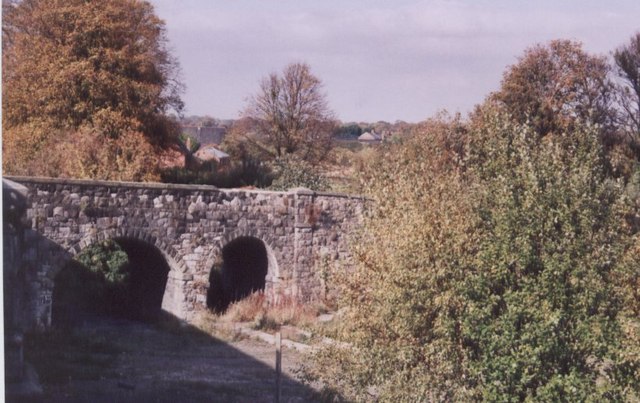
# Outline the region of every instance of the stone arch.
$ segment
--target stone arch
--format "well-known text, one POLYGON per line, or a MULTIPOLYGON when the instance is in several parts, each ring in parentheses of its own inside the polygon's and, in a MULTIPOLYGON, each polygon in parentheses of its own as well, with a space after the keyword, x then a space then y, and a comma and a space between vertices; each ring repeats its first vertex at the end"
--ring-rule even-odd
MULTIPOLYGON (((259 265, 261 263, 254 260, 263 260, 266 266, 266 270, 263 277, 259 281, 263 282, 259 288, 263 289, 269 301, 273 300, 274 291, 279 281, 280 270, 276 253, 273 246, 274 242, 272 236, 253 230, 238 230, 226 234, 222 237, 218 239, 211 254, 206 261, 206 266, 209 271, 209 288, 207 291, 207 307, 218 310, 220 306, 211 305, 211 293, 223 292, 219 285, 215 284, 216 281, 223 281, 222 277, 216 277, 216 275, 221 275, 224 270, 225 260, 224 255, 229 253, 229 248, 235 249, 244 247, 251 249, 246 252, 253 256, 254 262, 259 265), (263 252, 259 250, 263 248, 263 252)), ((226 309, 226 302, 222 304, 226 309)), ((253 259, 250 255, 247 259, 253 259)))
POLYGON ((266 276, 267 283, 277 283, 280 276, 279 260, 275 248, 276 242, 270 234, 257 231, 253 229, 240 229, 225 234, 214 244, 213 252, 206 261, 206 268, 209 269, 216 265, 219 261, 223 248, 230 243, 238 238, 245 237, 255 238, 262 241, 267 251, 268 265, 267 278, 266 276))
POLYGON ((109 240, 118 240, 131 241, 143 243, 151 247, 161 255, 169 269, 161 304, 161 309, 181 319, 186 319, 186 309, 184 272, 186 271, 186 266, 173 247, 144 231, 138 229, 132 230, 124 228, 115 228, 85 235, 80 241, 67 248, 66 258, 55 264, 49 277, 54 279, 63 267, 72 259, 83 250, 98 242, 109 240))
POLYGON ((118 238, 128 238, 144 242, 154 246, 161 252, 169 264, 172 271, 182 272, 186 272, 186 267, 183 261, 179 258, 178 254, 172 246, 167 244, 156 237, 151 235, 145 231, 138 229, 132 230, 119 227, 86 235, 78 242, 68 248, 69 254, 74 257, 83 250, 88 247, 97 242, 108 240, 114 240, 118 238))

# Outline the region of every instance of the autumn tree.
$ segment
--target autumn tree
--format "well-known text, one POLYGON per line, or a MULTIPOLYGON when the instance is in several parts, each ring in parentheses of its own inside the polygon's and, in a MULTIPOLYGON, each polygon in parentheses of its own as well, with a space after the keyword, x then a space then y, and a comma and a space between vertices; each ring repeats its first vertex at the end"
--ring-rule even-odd
POLYGON ((401 141, 374 159, 364 179, 373 201, 355 250, 357 267, 342 281, 342 323, 335 335, 341 340, 320 351, 308 374, 348 401, 626 401, 636 401, 640 392, 640 356, 637 308, 638 258, 630 227, 624 218, 630 211, 621 184, 607 177, 605 156, 597 127, 575 124, 567 133, 541 137, 535 128, 514 122, 500 108, 486 109, 481 124, 466 125, 455 119, 440 119, 424 124, 415 136, 401 141))
POLYGON ((35 174, 85 176, 96 175, 101 178, 142 180, 154 177, 157 150, 161 148, 177 134, 175 123, 166 116, 169 111, 180 112, 183 105, 180 97, 181 85, 178 80, 179 66, 168 50, 164 22, 155 15, 152 5, 148 1, 134 0, 89 1, 79 0, 23 0, 3 8, 3 86, 4 172, 15 174, 35 174), (90 148, 101 150, 101 156, 91 155, 90 148))
POLYGON ((529 124, 541 135, 566 132, 578 121, 601 125, 605 136, 614 116, 611 106, 612 97, 610 84, 607 79, 609 68, 606 58, 590 55, 583 50, 580 43, 566 40, 554 40, 545 45, 537 45, 526 50, 524 56, 519 59, 518 63, 508 68, 503 77, 500 90, 493 94, 493 98, 503 104, 506 110, 520 124, 529 124))
POLYGON ((330 110, 325 95, 322 91, 322 83, 311 71, 309 65, 302 63, 295 63, 287 65, 281 74, 273 73, 262 80, 258 93, 251 98, 244 115, 256 121, 255 132, 275 159, 290 155, 294 155, 300 159, 314 164, 323 161, 331 147, 331 138, 336 126, 333 114, 330 110))
POLYGON ((473 202, 469 195, 469 188, 461 176, 464 128, 459 118, 442 116, 424 123, 400 143, 377 149, 375 158, 370 158, 362 168, 362 187, 373 200, 362 233, 355 244, 356 269, 341 281, 342 328, 336 336, 349 345, 334 344, 319 353, 308 375, 321 379, 327 387, 340 394, 345 401, 469 401, 472 393, 465 387, 469 378, 466 371, 459 324, 465 301, 457 290, 473 264, 473 252, 477 242, 477 220, 473 218, 473 202))
POLYGON ((616 72, 621 81, 618 86, 619 104, 621 108, 620 125, 636 154, 636 158, 640 161, 640 32, 635 34, 626 45, 622 46, 615 51, 613 55, 615 63, 616 72))
POLYGON ((238 171, 238 176, 242 186, 250 185, 262 187, 266 187, 270 184, 272 179, 271 172, 271 167, 266 165, 264 161, 269 161, 272 157, 271 152, 261 140, 256 131, 258 124, 254 119, 246 117, 234 122, 227 133, 221 146, 231 156, 232 162, 236 167, 238 171))

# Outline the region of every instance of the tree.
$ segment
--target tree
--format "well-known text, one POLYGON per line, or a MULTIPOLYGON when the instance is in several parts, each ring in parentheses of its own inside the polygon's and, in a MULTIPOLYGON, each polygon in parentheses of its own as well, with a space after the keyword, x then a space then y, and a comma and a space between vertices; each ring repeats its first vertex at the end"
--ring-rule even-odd
POLYGON ((613 53, 617 75, 623 81, 617 86, 619 99, 619 104, 621 108, 621 116, 620 123, 636 155, 636 159, 640 161, 640 32, 638 32, 630 40, 627 44, 622 46, 613 53))
POLYGON ((526 50, 524 56, 504 73, 500 90, 493 95, 519 123, 524 124, 529 122, 539 134, 543 136, 549 133, 560 133, 569 131, 576 121, 589 122, 603 126, 603 135, 607 135, 614 115, 611 107, 612 97, 610 84, 607 78, 609 67, 605 58, 590 55, 582 50, 580 43, 564 40, 554 40, 545 45, 537 45, 526 50))
MULTIPOLYGON (((6 140, 3 144, 6 161, 3 169, 9 173, 42 174, 53 159, 65 160, 68 154, 82 153, 77 144, 90 141, 96 144, 111 143, 108 160, 118 158, 129 151, 119 146, 120 137, 137 138, 132 143, 147 148, 159 148, 175 138, 177 125, 165 114, 172 109, 179 113, 183 106, 179 95, 182 87, 178 80, 179 67, 168 51, 164 23, 154 13, 153 7, 146 1, 113 0, 108 2, 76 0, 24 0, 5 7, 3 17, 3 126, 6 140), (50 152, 60 140, 68 146, 57 157, 50 152)), ((145 169, 121 177, 122 172, 112 174, 107 166, 101 168, 105 178, 143 179, 153 175, 153 165, 134 163, 145 169)), ((70 170, 65 174, 82 175, 78 171, 70 170)))
POLYGON ((419 397, 426 401, 633 401, 640 395, 640 352, 638 346, 638 257, 625 216, 629 211, 621 185, 606 176, 604 152, 596 128, 576 124, 566 133, 541 137, 536 128, 514 123, 508 115, 496 108, 483 110, 482 125, 462 126, 458 120, 431 121, 419 130, 422 134, 405 140, 377 159, 365 179, 374 201, 355 251, 357 266, 343 281, 343 323, 337 337, 349 344, 335 344, 320 352, 310 373, 335 389, 347 400, 412 401, 419 397))
POLYGON ((596 128, 585 125, 574 125, 571 131, 542 138, 532 128, 511 123, 506 117, 494 114, 485 118, 485 126, 471 132, 467 162, 469 177, 482 191, 477 194, 477 215, 482 218, 483 239, 475 254, 475 266, 462 286, 467 303, 462 328, 471 376, 477 380, 476 388, 483 400, 495 401, 504 399, 554 401, 618 401, 637 398, 639 390, 637 346, 624 343, 638 331, 630 330, 639 325, 638 318, 628 315, 628 290, 620 290, 619 279, 637 278, 637 268, 630 271, 624 255, 631 245, 631 229, 624 217, 630 212, 621 184, 608 178, 606 157, 596 128))
POLYGON ((251 98, 244 115, 253 119, 256 124, 255 131, 259 138, 270 151, 274 158, 284 157, 289 154, 295 154, 300 158, 313 164, 320 162, 325 158, 332 145, 331 138, 336 126, 333 115, 329 109, 325 95, 322 91, 321 81, 311 73, 310 67, 302 62, 287 65, 280 76, 274 72, 262 80, 259 92, 251 98))
POLYGON ((272 169, 267 163, 272 157, 269 149, 267 149, 257 134, 255 129, 258 125, 254 119, 250 118, 243 118, 238 120, 234 121, 223 141, 222 148, 231 156, 232 164, 237 168, 241 186, 253 185, 251 186, 265 187, 270 185, 273 179, 271 173, 272 169))
POLYGON ((362 187, 373 200, 361 235, 355 244, 356 268, 342 280, 339 304, 344 313, 338 338, 348 343, 347 347, 337 343, 320 352, 308 375, 318 378, 348 401, 469 401, 470 396, 459 325, 464 303, 458 290, 473 262, 473 252, 477 242, 477 223, 472 214, 473 205, 468 186, 461 176, 461 154, 465 130, 459 118, 442 117, 423 123, 412 135, 377 151, 378 155, 368 160, 363 170, 362 187))

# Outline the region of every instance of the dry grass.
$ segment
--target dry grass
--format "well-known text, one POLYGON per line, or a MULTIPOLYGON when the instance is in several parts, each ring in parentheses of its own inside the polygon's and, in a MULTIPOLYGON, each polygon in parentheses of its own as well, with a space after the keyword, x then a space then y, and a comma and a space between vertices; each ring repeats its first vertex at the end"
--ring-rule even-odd
POLYGON ((309 327, 314 323, 317 316, 327 310, 322 304, 303 304, 289 297, 283 297, 275 304, 269 304, 263 292, 256 292, 245 298, 230 305, 226 312, 216 316, 216 322, 221 323, 248 322, 253 322, 254 329, 269 330, 277 330, 284 325, 303 327, 309 327))
POLYGON ((266 311, 267 302, 263 292, 255 292, 247 297, 230 305, 224 313, 219 316, 220 321, 225 322, 247 322, 255 320, 255 318, 265 313, 266 311))

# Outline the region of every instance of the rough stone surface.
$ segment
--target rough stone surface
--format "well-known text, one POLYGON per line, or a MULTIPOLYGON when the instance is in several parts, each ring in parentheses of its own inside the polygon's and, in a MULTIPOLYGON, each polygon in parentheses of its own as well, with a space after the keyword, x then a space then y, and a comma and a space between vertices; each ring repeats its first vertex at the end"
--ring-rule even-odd
POLYGON ((108 239, 131 238, 147 242, 162 252, 170 267, 163 303, 163 309, 187 321, 192 320, 197 312, 205 308, 210 269, 220 261, 222 248, 231 241, 242 236, 256 237, 264 243, 268 252, 269 265, 266 280, 266 292, 269 299, 275 301, 284 296, 302 301, 308 301, 324 297, 326 290, 326 266, 340 263, 347 268, 351 258, 348 248, 348 238, 361 222, 366 200, 355 196, 312 192, 306 189, 297 189, 285 192, 231 189, 225 190, 204 186, 90 181, 21 177, 8 178, 28 188, 25 215, 27 222, 22 235, 24 243, 22 276, 26 279, 28 300, 24 311, 29 328, 46 327, 50 324, 53 286, 56 273, 75 255, 94 242, 108 239))

